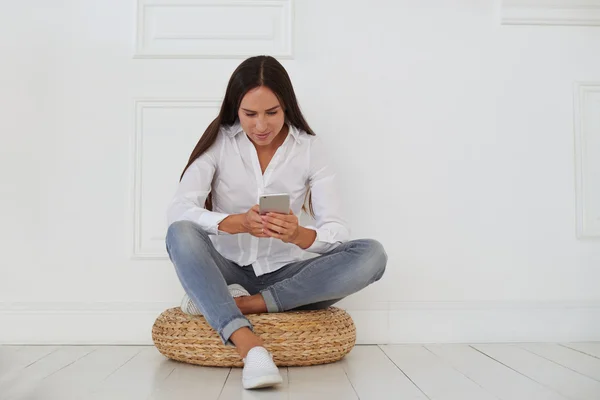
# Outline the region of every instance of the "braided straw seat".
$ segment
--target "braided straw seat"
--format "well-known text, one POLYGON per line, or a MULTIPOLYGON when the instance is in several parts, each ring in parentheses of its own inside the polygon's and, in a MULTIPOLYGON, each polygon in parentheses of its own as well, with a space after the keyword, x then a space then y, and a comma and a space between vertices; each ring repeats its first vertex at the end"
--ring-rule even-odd
MULTIPOLYGON (((265 346, 273 355, 274 362, 279 366, 305 366, 330 363, 339 360, 352 350, 356 340, 356 331, 355 326, 349 314, 337 307, 330 307, 322 310, 290 311, 279 313, 252 314, 246 316, 253 325, 255 333, 263 339, 265 346)), ((182 313, 180 307, 166 309, 156 320, 152 329, 152 338, 157 349, 165 356, 171 359, 197 365, 228 367, 243 367, 242 360, 233 346, 225 346, 216 332, 206 321, 203 316, 193 316, 182 313)))

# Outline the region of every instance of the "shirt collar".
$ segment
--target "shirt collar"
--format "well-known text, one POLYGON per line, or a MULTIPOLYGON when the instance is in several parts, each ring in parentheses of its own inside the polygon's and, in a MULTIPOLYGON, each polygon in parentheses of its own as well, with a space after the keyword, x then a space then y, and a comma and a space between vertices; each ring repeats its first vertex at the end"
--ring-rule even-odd
MULTIPOLYGON (((229 137, 233 138, 238 134, 244 132, 238 120, 237 122, 230 126, 224 128, 225 132, 229 137)), ((289 132, 297 143, 300 143, 300 131, 296 127, 289 123, 285 123, 289 126, 289 132)))

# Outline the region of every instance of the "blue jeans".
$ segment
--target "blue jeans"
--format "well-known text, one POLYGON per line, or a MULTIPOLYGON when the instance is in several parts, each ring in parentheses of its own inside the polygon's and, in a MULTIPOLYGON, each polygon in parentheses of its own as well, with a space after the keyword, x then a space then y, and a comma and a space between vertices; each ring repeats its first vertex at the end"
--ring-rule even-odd
POLYGON ((207 233, 198 225, 189 221, 176 221, 169 226, 166 238, 167 250, 183 288, 211 326, 216 330, 225 344, 232 345, 229 339, 232 333, 243 327, 253 328, 247 318, 242 314, 226 286, 235 283, 242 285, 251 295, 259 293, 263 296, 268 312, 279 312, 298 309, 316 309, 325 308, 379 280, 384 273, 387 261, 387 255, 382 245, 378 242, 370 239, 349 241, 340 245, 328 253, 306 260, 291 263, 276 271, 257 277, 251 266, 240 266, 222 256, 215 248, 207 233))

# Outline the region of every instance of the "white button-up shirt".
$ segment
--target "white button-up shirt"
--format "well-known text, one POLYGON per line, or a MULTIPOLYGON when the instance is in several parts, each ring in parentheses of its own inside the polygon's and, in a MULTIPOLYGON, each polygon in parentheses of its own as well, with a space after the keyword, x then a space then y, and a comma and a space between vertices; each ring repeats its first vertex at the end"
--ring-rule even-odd
POLYGON ((277 150, 263 175, 255 147, 237 122, 234 126, 222 127, 214 144, 189 166, 180 182, 167 212, 168 224, 181 220, 193 221, 209 233, 215 248, 226 258, 242 266, 251 264, 257 276, 272 272, 291 262, 303 259, 304 251, 296 245, 272 238, 258 238, 247 233, 231 234, 218 230, 219 223, 229 215, 245 213, 258 202, 259 196, 266 194, 289 193, 292 212, 299 217, 309 186, 312 194, 312 202, 315 215, 315 225, 306 227, 316 231, 316 241, 305 251, 324 254, 350 238, 346 222, 340 214, 339 199, 335 183, 335 175, 330 166, 322 143, 319 138, 289 125, 289 133, 284 142, 277 150), (213 212, 204 208, 206 197, 212 190, 213 212))

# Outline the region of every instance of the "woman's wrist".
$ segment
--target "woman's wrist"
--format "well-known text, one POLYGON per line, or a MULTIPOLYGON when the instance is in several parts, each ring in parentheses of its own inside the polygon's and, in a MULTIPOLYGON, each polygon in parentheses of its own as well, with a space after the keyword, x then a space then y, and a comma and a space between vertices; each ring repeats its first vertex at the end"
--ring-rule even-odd
POLYGON ((308 248, 313 244, 316 239, 316 231, 312 229, 306 228, 298 225, 298 232, 297 236, 293 242, 293 243, 304 250, 308 248))
POLYGON ((218 226, 218 230, 231 234, 237 234, 245 232, 243 224, 243 219, 245 214, 231 214, 221 221, 218 226))

